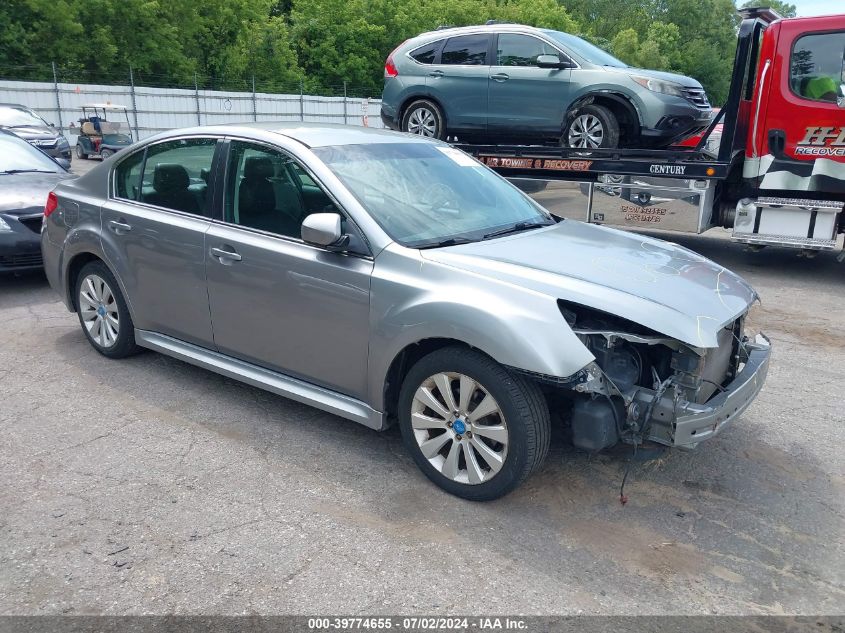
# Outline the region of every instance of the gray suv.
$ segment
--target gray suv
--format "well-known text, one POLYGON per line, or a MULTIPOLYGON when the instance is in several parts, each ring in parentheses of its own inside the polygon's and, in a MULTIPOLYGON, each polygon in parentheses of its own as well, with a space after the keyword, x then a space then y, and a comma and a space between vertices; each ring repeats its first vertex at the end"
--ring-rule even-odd
POLYGON ((692 447, 724 430, 752 401, 763 385, 771 351, 765 339, 744 334, 745 317, 758 295, 741 278, 689 250, 647 237, 554 217, 504 179, 449 144, 393 132, 341 126, 271 123, 197 128, 166 133, 122 151, 79 178, 59 184, 48 200, 41 239, 46 275, 69 309, 77 313, 84 335, 101 355, 117 359, 147 347, 380 430, 396 421, 411 455, 427 477, 453 494, 479 500, 505 495, 539 467, 548 451, 553 410, 571 421, 573 443, 591 453, 621 442, 637 445, 647 439, 670 446, 692 447))
POLYGON ((559 142, 566 147, 596 148, 664 146, 706 127, 713 114, 704 90, 698 81, 681 75, 631 67, 579 37, 556 31, 512 24, 497 24, 480 26, 442 29, 420 35, 403 43, 386 59, 381 118, 389 128, 440 139, 455 137, 463 141, 559 142))

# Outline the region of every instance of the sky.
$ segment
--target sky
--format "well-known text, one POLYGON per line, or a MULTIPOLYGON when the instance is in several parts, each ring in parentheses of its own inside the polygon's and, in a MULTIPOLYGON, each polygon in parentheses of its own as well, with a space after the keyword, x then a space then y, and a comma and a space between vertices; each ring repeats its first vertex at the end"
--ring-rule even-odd
MULTIPOLYGON (((786 0, 796 6, 798 16, 810 16, 842 13, 845 8, 845 3, 841 0, 786 0)), ((762 1, 761 6, 766 5, 762 1)))

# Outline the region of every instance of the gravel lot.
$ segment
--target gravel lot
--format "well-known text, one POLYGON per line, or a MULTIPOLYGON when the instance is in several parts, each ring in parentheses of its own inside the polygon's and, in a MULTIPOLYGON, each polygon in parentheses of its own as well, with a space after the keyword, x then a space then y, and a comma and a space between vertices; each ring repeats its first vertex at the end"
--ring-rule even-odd
POLYGON ((446 495, 425 480, 404 451, 396 428, 383 434, 151 352, 118 362, 99 357, 85 340, 74 315, 67 313, 41 275, 0 278, 0 434, 0 614, 138 614, 142 613, 375 614, 419 613, 466 614, 841 614, 845 609, 845 470, 842 457, 845 326, 842 319, 844 266, 828 254, 809 260, 778 248, 750 254, 719 236, 672 237, 748 277, 765 299, 756 321, 776 345, 768 385, 738 424, 694 453, 673 452, 633 469, 625 507, 617 500, 626 452, 589 458, 567 446, 557 431, 546 467, 522 488, 497 503, 473 504, 446 495))

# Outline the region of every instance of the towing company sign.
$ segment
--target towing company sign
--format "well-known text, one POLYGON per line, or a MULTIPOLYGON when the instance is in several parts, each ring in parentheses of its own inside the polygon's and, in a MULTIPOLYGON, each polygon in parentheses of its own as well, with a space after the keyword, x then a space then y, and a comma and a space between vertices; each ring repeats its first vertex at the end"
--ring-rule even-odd
POLYGON ((806 128, 804 138, 796 144, 795 155, 822 157, 845 157, 845 127, 819 126, 811 126, 806 128))
POLYGON ((531 169, 536 169, 560 171, 588 171, 593 162, 588 160, 575 160, 553 159, 522 157, 503 157, 479 155, 478 158, 482 163, 492 168, 531 169))

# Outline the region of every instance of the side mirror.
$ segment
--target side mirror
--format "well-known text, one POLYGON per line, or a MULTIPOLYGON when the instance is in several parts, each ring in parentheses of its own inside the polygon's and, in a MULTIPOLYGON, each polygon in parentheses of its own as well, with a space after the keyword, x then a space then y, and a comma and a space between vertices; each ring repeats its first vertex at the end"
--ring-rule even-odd
POLYGON ((309 244, 325 247, 342 247, 348 239, 347 236, 342 235, 341 224, 341 216, 336 213, 314 213, 305 218, 301 226, 301 236, 303 241, 309 244))
POLYGON ((536 65, 541 68, 554 69, 562 69, 569 68, 573 65, 570 62, 561 60, 559 56, 547 54, 537 56, 536 65))
POLYGON ((69 171, 71 168, 71 163, 68 159, 61 157, 57 157, 59 158, 54 158, 55 162, 57 162, 60 166, 69 171))

